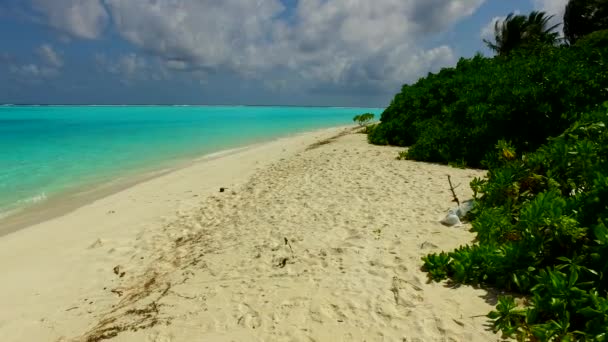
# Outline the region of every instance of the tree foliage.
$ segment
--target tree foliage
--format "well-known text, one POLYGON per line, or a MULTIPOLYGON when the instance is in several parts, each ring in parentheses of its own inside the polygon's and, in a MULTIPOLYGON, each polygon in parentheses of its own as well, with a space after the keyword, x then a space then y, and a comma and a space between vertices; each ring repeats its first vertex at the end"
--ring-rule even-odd
POLYGON ((481 166, 499 140, 510 141, 515 148, 522 152, 533 151, 545 142, 548 137, 558 135, 579 118, 581 113, 608 98, 608 72, 607 67, 608 50, 591 47, 554 47, 540 46, 535 49, 517 50, 507 57, 486 58, 480 55, 467 59, 461 59, 454 68, 446 68, 435 74, 431 74, 412 85, 404 85, 383 113, 380 124, 371 132, 369 139, 371 143, 410 146, 407 158, 424 161, 481 166))
POLYGON ((501 56, 506 56, 516 49, 535 46, 540 44, 555 45, 558 40, 558 33, 555 31, 559 25, 549 26, 549 22, 554 16, 548 16, 543 12, 535 12, 530 12, 529 16, 509 14, 503 21, 497 21, 495 24, 495 33, 494 42, 486 40, 484 40, 487 46, 501 56))
POLYGON ((363 114, 357 115, 353 117, 353 121, 357 123, 360 126, 366 126, 374 120, 375 116, 375 114, 371 113, 365 113, 363 114))
POLYGON ((589 34, 577 41, 576 46, 577 46, 589 49, 604 49, 608 48, 608 29, 605 30, 597 31, 589 34))
POLYGON ((570 44, 574 44, 583 37, 593 32, 608 29, 608 0, 569 0, 564 15, 564 35, 570 44))

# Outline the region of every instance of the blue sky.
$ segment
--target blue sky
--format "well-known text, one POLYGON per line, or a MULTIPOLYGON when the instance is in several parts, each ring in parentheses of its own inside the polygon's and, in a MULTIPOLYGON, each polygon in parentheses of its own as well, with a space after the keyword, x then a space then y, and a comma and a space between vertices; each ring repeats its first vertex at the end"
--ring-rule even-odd
POLYGON ((91 104, 218 104, 356 106, 386 106, 401 86, 442 67, 452 65, 462 56, 469 57, 479 51, 491 55, 482 42, 482 31, 488 33, 493 21, 512 12, 526 13, 532 10, 543 10, 561 19, 566 0, 256 0, 0 0, 0 103, 91 104))

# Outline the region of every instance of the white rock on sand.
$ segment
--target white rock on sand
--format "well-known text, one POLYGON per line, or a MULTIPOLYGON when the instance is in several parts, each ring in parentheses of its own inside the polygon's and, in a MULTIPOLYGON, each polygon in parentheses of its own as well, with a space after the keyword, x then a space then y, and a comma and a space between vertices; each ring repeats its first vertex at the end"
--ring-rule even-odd
POLYGON ((452 209, 451 208, 445 218, 440 221, 443 225, 450 227, 455 226, 461 226, 462 224, 456 210, 452 209))
POLYGON ((484 175, 481 171, 455 169, 437 165, 395 160, 398 148, 367 145, 364 134, 350 134, 318 144, 312 143, 335 135, 339 130, 332 129, 264 144, 210 161, 203 161, 106 197, 60 217, 0 238, 0 304, 0 332, 3 341, 98 341, 111 337, 113 341, 498 341, 498 337, 488 330, 485 315, 492 309, 490 293, 467 286, 452 289, 440 283, 428 283, 419 258, 430 252, 451 249, 472 240, 473 235, 464 229, 448 229, 437 222, 451 198, 444 176, 448 171, 456 182, 467 183, 472 177, 484 175), (219 186, 230 189, 220 193, 219 186))

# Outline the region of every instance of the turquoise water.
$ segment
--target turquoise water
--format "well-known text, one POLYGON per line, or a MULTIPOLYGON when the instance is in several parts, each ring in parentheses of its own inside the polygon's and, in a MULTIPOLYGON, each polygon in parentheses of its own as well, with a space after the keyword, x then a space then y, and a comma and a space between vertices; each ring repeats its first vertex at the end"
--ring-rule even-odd
POLYGON ((2 106, 0 110, 0 214, 38 202, 63 192, 125 176, 140 171, 147 171, 167 165, 172 161, 245 145, 303 131, 351 123, 354 115, 369 112, 380 114, 383 109, 357 108, 272 107, 189 107, 167 106, 30 106, 2 106))

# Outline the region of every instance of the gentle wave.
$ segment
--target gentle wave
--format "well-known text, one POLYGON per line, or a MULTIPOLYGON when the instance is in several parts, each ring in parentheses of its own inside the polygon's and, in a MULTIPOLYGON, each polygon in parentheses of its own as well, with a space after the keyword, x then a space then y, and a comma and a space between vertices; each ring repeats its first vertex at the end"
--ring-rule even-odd
POLYGON ((18 204, 25 205, 29 205, 39 203, 48 199, 46 193, 43 192, 43 193, 24 199, 18 201, 18 204))
POLYGON ((43 192, 39 194, 25 199, 17 200, 15 205, 10 207, 0 208, 0 219, 8 217, 14 214, 18 213, 27 208, 31 206, 45 201, 48 199, 47 194, 43 192))

